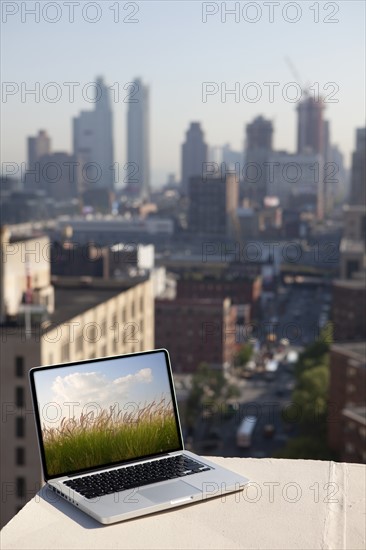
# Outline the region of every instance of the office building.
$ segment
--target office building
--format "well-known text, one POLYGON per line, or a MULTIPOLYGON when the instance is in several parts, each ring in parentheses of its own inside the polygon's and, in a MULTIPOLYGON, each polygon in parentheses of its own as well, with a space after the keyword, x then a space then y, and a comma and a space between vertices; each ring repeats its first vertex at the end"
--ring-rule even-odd
POLYGON ((326 133, 323 115, 324 109, 325 107, 322 98, 317 98, 307 95, 298 105, 297 109, 298 115, 297 138, 297 152, 301 154, 303 153, 324 154, 324 146, 326 142, 326 133))
POLYGON ((321 217, 324 207, 323 185, 322 187, 324 166, 322 155, 310 153, 292 154, 282 151, 270 153, 267 159, 269 163, 265 168, 266 178, 266 190, 268 196, 278 197, 282 208, 289 208, 291 204, 298 196, 302 212, 311 212, 316 216, 321 217), (314 210, 314 203, 316 207, 314 210))
POLYGON ((261 116, 257 116, 254 121, 246 126, 246 151, 245 156, 246 160, 242 174, 244 178, 244 185, 245 193, 252 205, 262 205, 264 198, 268 193, 267 186, 267 164, 272 151, 273 133, 273 125, 271 121, 265 119, 261 116))
MULTIPOLYGON (((356 130, 356 148, 352 155, 352 162, 351 181, 350 196, 349 201, 350 205, 356 205, 358 206, 366 204, 366 128, 360 128, 356 130)), ((366 227, 365 225, 364 230, 365 232, 366 227)))
POLYGON ((234 229, 236 222, 236 212, 238 205, 238 199, 239 183, 235 174, 228 174, 223 178, 203 178, 200 176, 194 176, 190 178, 189 183, 188 195, 189 199, 188 228, 192 234, 217 236, 224 237, 233 234, 234 229))
POLYGON ((150 193, 150 121, 149 90, 148 86, 143 84, 141 79, 138 78, 133 81, 131 94, 128 101, 127 124, 127 172, 124 177, 124 182, 126 190, 130 196, 144 200, 148 200, 150 193))
POLYGON ((204 167, 204 163, 208 162, 208 147, 204 139, 204 135, 199 122, 192 122, 186 133, 186 139, 182 146, 181 169, 181 190, 184 195, 189 194, 189 182, 192 177, 202 177, 204 167))
POLYGON ((105 188, 113 190, 117 179, 114 168, 113 115, 111 105, 111 96, 109 88, 104 83, 103 79, 99 77, 96 81, 96 92, 94 110, 88 111, 82 111, 79 116, 73 119, 73 150, 74 154, 79 160, 82 166, 83 186, 84 190, 91 188, 105 188))
POLYGON ((37 136, 28 138, 28 170, 34 170, 36 164, 42 156, 50 154, 51 150, 51 140, 46 131, 44 130, 40 130, 37 136))

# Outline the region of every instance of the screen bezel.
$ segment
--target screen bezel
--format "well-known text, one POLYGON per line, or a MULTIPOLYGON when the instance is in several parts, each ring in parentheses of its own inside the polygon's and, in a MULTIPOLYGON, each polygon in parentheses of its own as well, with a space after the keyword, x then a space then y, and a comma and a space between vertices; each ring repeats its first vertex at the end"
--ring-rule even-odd
POLYGON ((120 465, 124 465, 133 462, 133 463, 153 457, 166 455, 166 454, 184 450, 184 446, 175 390, 173 379, 170 359, 168 351, 164 348, 154 350, 118 355, 59 364, 32 368, 29 372, 29 378, 37 433, 38 443, 41 459, 43 474, 45 481, 69 476, 73 476, 89 472, 97 471, 120 465), (95 466, 70 472, 64 472, 53 475, 48 474, 42 435, 41 422, 34 376, 35 373, 44 370, 63 368, 76 365, 87 364, 91 364, 103 362, 114 361, 119 358, 124 359, 134 356, 155 354, 162 353, 164 354, 171 395, 179 442, 179 447, 175 449, 170 450, 125 460, 95 466))

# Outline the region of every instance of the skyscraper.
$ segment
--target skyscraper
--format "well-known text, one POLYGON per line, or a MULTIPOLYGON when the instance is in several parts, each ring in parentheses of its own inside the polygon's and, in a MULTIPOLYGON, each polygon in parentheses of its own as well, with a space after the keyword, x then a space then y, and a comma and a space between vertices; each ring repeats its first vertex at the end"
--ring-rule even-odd
POLYGON ((204 135, 199 122, 192 122, 186 134, 186 139, 182 146, 182 171, 181 190, 184 195, 188 194, 189 179, 193 176, 202 176, 203 163, 207 162, 208 156, 208 147, 204 140, 204 135))
POLYGON ((242 171, 245 182, 245 188, 253 204, 261 205, 267 192, 267 175, 266 164, 272 151, 273 125, 271 121, 265 119, 261 116, 257 116, 254 121, 246 126, 246 162, 242 171))
POLYGON ((350 205, 365 205, 366 199, 366 128, 360 128, 356 130, 356 149, 352 155, 352 170, 351 177, 350 200, 350 205))
POLYGON ((308 96, 300 102, 297 108, 298 116, 297 147, 297 153, 309 153, 324 154, 325 136, 326 131, 323 116, 324 104, 322 99, 308 96))
POLYGON ((95 109, 92 111, 82 111, 79 116, 73 119, 73 143, 74 155, 79 158, 84 168, 83 172, 84 188, 101 188, 114 189, 114 174, 113 117, 111 108, 110 93, 108 87, 104 84, 103 80, 100 76, 96 81, 96 86, 95 109))
POLYGON ((128 99, 127 126, 127 165, 124 180, 128 194, 137 198, 145 199, 149 197, 150 193, 150 140, 149 135, 150 131, 149 124, 149 88, 142 83, 141 79, 137 78, 132 83, 133 88, 128 99))
POLYGON ((50 153, 51 145, 51 140, 46 131, 44 130, 40 130, 37 136, 28 138, 28 169, 34 169, 36 164, 42 156, 50 153))
POLYGON ((227 173, 225 179, 218 177, 212 177, 204 179, 199 175, 191 177, 189 181, 188 193, 189 197, 189 229, 192 234, 197 235, 214 235, 224 237, 232 234, 235 223, 236 212, 238 205, 239 186, 236 174, 232 173, 227 173))
POLYGON ((261 116, 259 116, 254 119, 254 121, 246 126, 246 139, 247 137, 246 145, 247 151, 261 150, 272 151, 273 126, 271 121, 265 119, 261 116))

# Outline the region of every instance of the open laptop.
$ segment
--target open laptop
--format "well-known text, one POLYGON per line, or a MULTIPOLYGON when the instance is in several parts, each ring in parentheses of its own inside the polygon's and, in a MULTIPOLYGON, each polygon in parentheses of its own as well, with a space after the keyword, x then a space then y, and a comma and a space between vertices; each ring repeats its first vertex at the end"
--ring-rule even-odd
POLYGON ((249 480, 196 455, 184 449, 179 417, 168 352, 164 348, 151 351, 30 369, 30 380, 44 479, 52 490, 101 523, 108 524, 182 505, 241 489, 249 480))

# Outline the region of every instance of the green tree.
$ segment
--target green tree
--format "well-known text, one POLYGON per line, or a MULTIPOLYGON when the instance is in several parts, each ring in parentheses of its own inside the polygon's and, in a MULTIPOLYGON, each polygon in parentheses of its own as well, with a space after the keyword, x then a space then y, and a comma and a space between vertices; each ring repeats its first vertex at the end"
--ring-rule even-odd
POLYGON ((300 436, 289 441, 284 449, 276 453, 276 457, 291 458, 334 459, 335 455, 328 448, 326 442, 326 433, 327 405, 330 373, 329 368, 329 350, 333 337, 333 328, 329 322, 322 331, 317 341, 308 346, 300 355, 298 362, 295 367, 295 374, 297 381, 295 389, 292 395, 293 406, 284 411, 282 417, 285 422, 294 422, 295 417, 299 419, 300 436))
POLYGON ((253 352, 253 348, 251 344, 247 343, 248 344, 243 344, 239 349, 235 357, 235 364, 239 366, 243 366, 252 358, 253 352))

